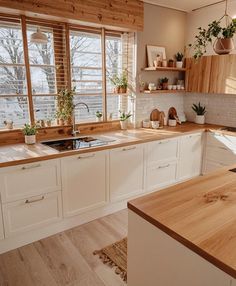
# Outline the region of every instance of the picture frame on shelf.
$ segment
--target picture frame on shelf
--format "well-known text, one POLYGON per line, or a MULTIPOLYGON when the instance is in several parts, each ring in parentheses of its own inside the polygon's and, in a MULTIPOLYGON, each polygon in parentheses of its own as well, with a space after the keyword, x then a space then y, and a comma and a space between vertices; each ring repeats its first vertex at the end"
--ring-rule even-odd
POLYGON ((165 47, 149 45, 147 45, 147 55, 148 63, 148 67, 154 67, 154 62, 159 54, 160 58, 161 61, 166 60, 166 52, 165 47))

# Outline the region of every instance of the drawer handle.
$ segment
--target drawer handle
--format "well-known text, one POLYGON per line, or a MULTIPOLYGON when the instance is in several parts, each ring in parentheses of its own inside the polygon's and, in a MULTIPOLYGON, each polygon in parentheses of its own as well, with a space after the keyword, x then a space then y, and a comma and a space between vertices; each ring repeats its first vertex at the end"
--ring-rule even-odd
POLYGON ((45 197, 43 195, 41 198, 33 200, 28 200, 28 198, 25 202, 25 204, 29 204, 37 202, 44 200, 45 197))
POLYGON ((166 164, 168 165, 159 166, 158 169, 161 169, 166 168, 170 166, 170 164, 166 164))
POLYGON ((218 146, 219 149, 228 150, 230 149, 225 148, 227 147, 218 146))
POLYGON ((96 155, 94 154, 86 156, 80 156, 76 159, 80 159, 78 160, 83 159, 87 159, 92 158, 96 155))
POLYGON ((25 166, 20 169, 24 170, 27 170, 40 167, 42 165, 39 164, 35 164, 37 165, 26 166, 28 167, 25 166))
POLYGON ((161 141, 157 144, 162 144, 169 143, 171 141, 169 140, 164 140, 166 141, 161 141))
POLYGON ((129 148, 123 148, 122 151, 124 151, 135 150, 137 148, 135 147, 131 147, 129 148))

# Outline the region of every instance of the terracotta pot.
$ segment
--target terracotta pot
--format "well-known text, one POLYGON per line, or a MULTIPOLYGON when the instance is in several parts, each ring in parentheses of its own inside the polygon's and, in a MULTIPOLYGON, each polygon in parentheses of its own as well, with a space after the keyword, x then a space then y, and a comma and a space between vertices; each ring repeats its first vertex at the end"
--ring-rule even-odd
POLYGON ((163 84, 162 82, 162 88, 163 90, 167 90, 168 88, 168 82, 164 82, 163 84))
POLYGON ((113 92, 114 90, 115 95, 116 94, 120 93, 120 87, 114 87, 113 92))
POLYGON ((64 119, 59 119, 58 122, 60 126, 64 126, 65 124, 65 123, 64 119))
POLYGON ((119 92, 122 93, 126 93, 127 92, 127 88, 123 87, 120 87, 119 92))
POLYGON ((214 49, 215 53, 217 53, 219 55, 229 54, 234 48, 234 43, 232 38, 224 38, 222 39, 217 39, 214 44, 214 49))

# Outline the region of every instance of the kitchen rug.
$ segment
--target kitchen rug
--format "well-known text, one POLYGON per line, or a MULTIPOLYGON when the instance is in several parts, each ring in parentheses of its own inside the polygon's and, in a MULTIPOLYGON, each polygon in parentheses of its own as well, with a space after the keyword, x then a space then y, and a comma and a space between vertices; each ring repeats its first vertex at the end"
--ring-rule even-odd
POLYGON ((98 255, 100 259, 101 259, 103 263, 115 269, 115 273, 121 276, 121 278, 125 281, 127 281, 127 238, 125 238, 121 240, 101 249, 101 250, 94 251, 93 255, 98 255))

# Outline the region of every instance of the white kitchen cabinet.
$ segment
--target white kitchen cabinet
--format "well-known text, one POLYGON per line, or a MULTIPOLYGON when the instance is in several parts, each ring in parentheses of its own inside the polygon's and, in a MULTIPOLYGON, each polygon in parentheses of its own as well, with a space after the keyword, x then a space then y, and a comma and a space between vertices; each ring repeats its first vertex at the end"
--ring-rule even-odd
POLYGON ((140 145, 136 145, 120 148, 115 149, 110 151, 109 169, 110 187, 110 197, 111 201, 115 201, 128 198, 135 195, 142 193, 144 190, 144 179, 143 181, 144 173, 144 147, 141 143, 140 145))
POLYGON ((2 212, 1 203, 0 206, 0 240, 4 238, 4 229, 3 225, 2 212))
POLYGON ((56 191, 61 190, 60 169, 60 160, 49 160, 47 161, 37 162, 33 163, 4 168, 0 169, 0 191, 3 203, 10 202, 26 198, 33 196, 56 191))
POLYGON ((3 211, 5 234, 6 238, 13 236, 17 234, 23 234, 27 231, 38 229, 52 223, 59 222, 62 218, 62 210, 61 195, 61 191, 50 193, 32 197, 14 202, 7 203, 3 204, 3 211))
POLYGON ((183 180, 191 178, 200 175, 202 170, 202 164, 203 142, 203 133, 197 133, 193 134, 187 135, 181 137, 180 140, 180 152, 179 156, 178 173, 178 178, 179 180, 183 180))
POLYGON ((97 152, 93 153, 89 153, 78 155, 68 157, 61 160, 62 174, 62 184, 63 202, 64 216, 72 216, 80 213, 103 205, 107 202, 108 198, 107 194, 106 177, 106 152, 97 152))

